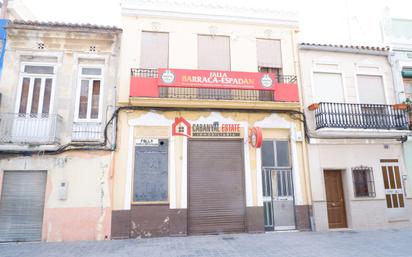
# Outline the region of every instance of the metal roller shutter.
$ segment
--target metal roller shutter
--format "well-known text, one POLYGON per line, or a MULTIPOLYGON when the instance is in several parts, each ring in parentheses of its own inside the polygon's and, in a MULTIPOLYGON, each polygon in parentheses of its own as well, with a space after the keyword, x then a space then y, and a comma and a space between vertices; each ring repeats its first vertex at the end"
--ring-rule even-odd
POLYGON ((5 171, 3 177, 3 182, 2 191, 0 199, 0 242, 9 241, 40 241, 41 237, 44 203, 46 180, 46 172, 42 171, 5 171))
POLYGON ((188 183, 189 188, 188 203, 188 230, 190 234, 205 234, 228 233, 245 232, 245 204, 244 187, 243 164, 242 154, 243 152, 243 143, 239 140, 190 140, 188 147, 188 183))

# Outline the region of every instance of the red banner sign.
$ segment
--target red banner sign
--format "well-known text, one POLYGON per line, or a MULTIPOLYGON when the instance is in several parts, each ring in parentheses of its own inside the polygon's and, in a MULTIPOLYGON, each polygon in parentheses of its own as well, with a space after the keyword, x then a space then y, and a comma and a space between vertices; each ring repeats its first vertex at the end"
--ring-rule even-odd
POLYGON ((185 87, 208 88, 231 89, 262 90, 274 90, 275 78, 274 74, 251 72, 237 72, 223 71, 201 70, 170 69, 169 69, 158 69, 158 85, 168 87, 185 87))

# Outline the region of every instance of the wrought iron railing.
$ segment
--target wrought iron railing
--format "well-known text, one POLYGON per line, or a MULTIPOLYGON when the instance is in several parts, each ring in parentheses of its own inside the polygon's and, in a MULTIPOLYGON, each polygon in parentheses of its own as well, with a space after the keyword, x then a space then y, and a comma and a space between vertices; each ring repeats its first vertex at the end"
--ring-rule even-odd
POLYGON ((190 99, 201 99, 224 100, 234 100, 257 101, 274 101, 274 92, 269 90, 245 90, 225 89, 203 88, 195 88, 159 87, 160 93, 160 98, 167 98, 190 99))
MULTIPOLYGON (((133 77, 152 78, 157 78, 158 76, 158 70, 156 69, 148 69, 136 68, 132 68, 131 71, 131 76, 133 77)), ((294 75, 277 75, 276 77, 276 81, 279 83, 284 83, 288 84, 288 83, 292 84, 297 83, 297 77, 294 75)))
POLYGON ((60 134, 62 122, 61 116, 48 114, 30 114, 8 113, 0 113, 0 144, 29 144, 33 145, 40 144, 60 144, 60 134))
POLYGON ((407 130, 409 125, 409 118, 406 110, 395 109, 392 105, 376 104, 360 104, 338 103, 321 102, 315 111, 316 129, 325 128, 352 128, 375 129, 388 129, 407 130))
POLYGON ((99 122, 75 122, 73 123, 72 132, 72 141, 86 142, 99 141, 103 140, 103 128, 101 123, 99 122))

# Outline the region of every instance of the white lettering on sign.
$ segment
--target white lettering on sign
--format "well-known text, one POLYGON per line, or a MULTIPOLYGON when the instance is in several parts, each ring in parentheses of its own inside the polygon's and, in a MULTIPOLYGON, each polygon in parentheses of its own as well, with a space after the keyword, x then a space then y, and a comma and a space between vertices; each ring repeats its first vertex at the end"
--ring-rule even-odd
POLYGON ((158 146, 159 144, 159 140, 155 138, 139 138, 137 139, 136 140, 136 146, 158 146))

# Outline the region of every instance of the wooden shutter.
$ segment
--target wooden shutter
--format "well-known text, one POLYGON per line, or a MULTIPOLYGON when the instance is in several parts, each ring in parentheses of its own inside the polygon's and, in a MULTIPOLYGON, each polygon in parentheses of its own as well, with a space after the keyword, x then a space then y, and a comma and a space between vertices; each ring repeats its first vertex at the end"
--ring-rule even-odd
POLYGON ((202 35, 198 35, 198 68, 206 70, 230 70, 230 38, 226 36, 218 36, 202 35))
POLYGON ((46 172, 42 171, 4 171, 2 192, 0 200, 0 241, 40 241, 41 237, 46 181, 46 172))
POLYGON ((188 230, 190 234, 204 234, 234 232, 245 232, 245 207, 244 184, 242 152, 243 146, 242 141, 228 140, 190 140, 188 147, 188 181, 189 185, 188 204, 188 230))
POLYGON ((163 68, 168 68, 169 43, 169 33, 151 32, 142 32, 141 53, 140 68, 152 69, 163 68))
POLYGON ((257 48, 257 55, 258 65, 259 67, 278 68, 282 68, 281 44, 281 40, 265 39, 258 39, 256 40, 257 48))
POLYGON ((362 75, 357 75, 357 79, 359 98, 360 103, 371 104, 385 104, 386 102, 385 97, 382 77, 380 76, 362 75))

